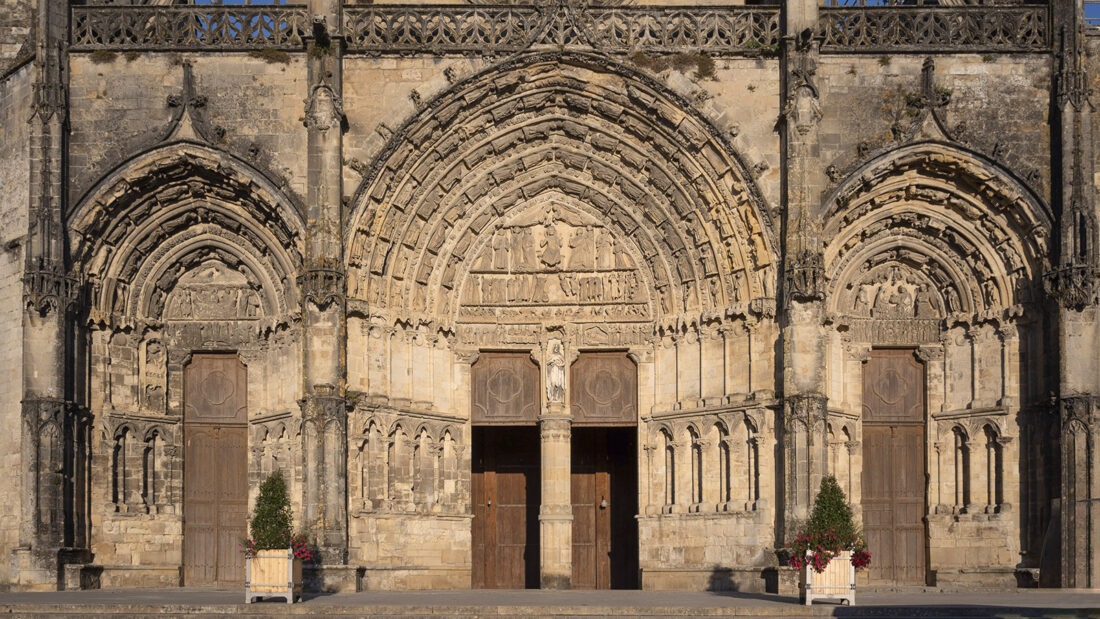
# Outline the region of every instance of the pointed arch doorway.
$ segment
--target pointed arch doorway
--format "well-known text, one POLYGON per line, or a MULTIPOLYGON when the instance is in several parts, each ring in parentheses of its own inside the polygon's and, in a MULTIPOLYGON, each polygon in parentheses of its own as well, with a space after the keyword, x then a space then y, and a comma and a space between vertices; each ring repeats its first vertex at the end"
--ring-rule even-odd
POLYGON ((243 585, 245 573, 241 542, 247 535, 248 484, 247 465, 247 370, 234 353, 196 353, 184 370, 183 539, 183 586, 228 588, 243 585))
POLYGON ((874 558, 869 570, 869 579, 873 584, 922 585, 926 582, 925 481, 925 367, 916 359, 913 349, 896 349, 872 349, 863 369, 863 443, 862 502, 864 535, 874 558))

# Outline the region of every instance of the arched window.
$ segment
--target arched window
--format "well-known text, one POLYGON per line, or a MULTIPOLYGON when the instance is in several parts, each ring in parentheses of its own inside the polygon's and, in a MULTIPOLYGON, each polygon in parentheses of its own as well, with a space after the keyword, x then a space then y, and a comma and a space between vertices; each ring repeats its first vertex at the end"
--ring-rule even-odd
POLYGON ((676 502, 676 493, 675 480, 676 476, 675 465, 675 443, 671 435, 665 430, 661 431, 664 444, 664 511, 668 513, 676 502))
POLYGON ((1000 438, 995 428, 987 424, 984 428, 986 443, 986 513, 992 513, 999 510, 1003 502, 1003 450, 1000 438))
POLYGON ((158 498, 157 480, 158 474, 157 458, 158 452, 161 448, 159 432, 154 430, 149 435, 145 442, 142 458, 143 469, 142 474, 142 496, 146 512, 155 512, 158 498))
POLYGON ((954 478, 955 482, 954 505, 956 513, 965 513, 971 501, 970 486, 970 451, 968 438, 964 430, 960 426, 953 429, 954 441, 954 478))
POLYGON ((129 428, 123 427, 116 432, 112 454, 111 470, 112 474, 112 500, 116 511, 126 511, 126 505, 129 489, 129 476, 128 445, 130 434, 129 428))
POLYGON ((689 428, 688 432, 691 444, 691 459, 692 491, 691 503, 693 504, 696 512, 703 501, 703 493, 704 473, 703 442, 700 436, 694 428, 689 428))
POLYGON ((760 493, 760 480, 759 447, 756 429, 747 418, 745 422, 747 439, 746 444, 746 469, 748 494, 747 492, 745 511, 753 511, 757 509, 760 493))
POLYGON ((718 499, 719 503, 727 511, 732 500, 732 494, 730 437, 725 425, 717 424, 718 440, 718 446, 717 450, 718 456, 719 488, 719 495, 718 499))

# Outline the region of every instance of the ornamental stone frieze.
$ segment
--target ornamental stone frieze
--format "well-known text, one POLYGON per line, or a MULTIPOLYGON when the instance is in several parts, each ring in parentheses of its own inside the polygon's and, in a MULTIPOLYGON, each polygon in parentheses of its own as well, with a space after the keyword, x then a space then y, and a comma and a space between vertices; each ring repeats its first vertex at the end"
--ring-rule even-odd
POLYGON ((1098 286, 1097 269, 1087 265, 1070 265, 1049 270, 1044 276, 1043 282, 1046 292, 1064 307, 1071 310, 1081 310, 1087 307, 1093 307, 1100 303, 1100 290, 1098 286))
POLYGON ((44 316, 57 312, 65 313, 80 299, 81 287, 80 280, 64 272, 58 265, 45 261, 39 261, 36 268, 28 268, 23 276, 24 289, 23 296, 25 308, 44 316))

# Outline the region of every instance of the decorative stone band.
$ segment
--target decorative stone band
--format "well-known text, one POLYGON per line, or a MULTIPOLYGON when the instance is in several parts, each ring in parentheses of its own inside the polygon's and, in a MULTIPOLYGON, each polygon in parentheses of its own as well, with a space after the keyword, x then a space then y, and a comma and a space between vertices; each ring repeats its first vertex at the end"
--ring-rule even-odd
POLYGON ((1100 300, 1100 292, 1098 286, 1096 269, 1088 265, 1073 264, 1053 269, 1044 274, 1044 287, 1048 294, 1059 301, 1065 308, 1077 310, 1096 305, 1100 300))
POLYGON ((1048 51, 1051 45, 1048 6, 992 6, 936 7, 917 6, 913 7, 898 7, 822 8, 818 28, 823 38, 821 52, 859 51, 864 52, 886 52, 936 50, 995 51, 1048 51))
POLYGON ((78 279, 64 274, 57 269, 47 266, 44 268, 27 270, 24 275, 24 304, 27 309, 31 309, 45 315, 53 311, 65 311, 78 300, 80 289, 80 283, 78 279))
POLYGON ((775 49, 779 41, 779 12, 777 8, 713 7, 591 7, 579 2, 555 2, 532 6, 345 7, 344 14, 349 50, 382 53, 424 51, 473 54, 514 52, 536 46, 593 47, 608 52, 650 51, 673 52, 687 48, 712 55, 728 55, 746 51, 775 49))
MULTIPOLYGON (((578 2, 553 2, 535 6, 488 5, 482 6, 423 6, 419 7, 347 6, 344 10, 344 31, 350 51, 377 53, 510 53, 537 46, 592 47, 611 52, 651 51, 672 53, 686 48, 713 56, 777 49, 780 33, 778 8, 734 7, 590 7, 578 2)), ((266 48, 301 49, 309 31, 308 10, 303 6, 229 6, 117 7, 91 6, 73 8, 71 41, 73 50, 116 49, 247 49, 266 48)))
MULTIPOLYGON (((780 34, 779 10, 771 7, 715 6, 693 7, 593 7, 581 2, 560 1, 536 5, 426 6, 413 7, 345 6, 343 27, 350 51, 381 54, 420 52, 481 54, 511 53, 538 46, 590 47, 613 53, 639 51, 669 53, 687 49, 718 56, 776 51, 780 34)), ((309 34, 310 17, 306 6, 184 6, 162 7, 82 6, 73 8, 71 40, 72 50, 117 49, 302 49, 309 34)), ((1048 51, 1051 41, 1047 6, 907 6, 903 7, 827 7, 822 10, 819 30, 824 52, 948 49, 972 51, 1048 51)))
POLYGON ((264 7, 260 6, 184 6, 162 7, 114 6, 73 7, 71 27, 72 50, 117 49, 251 49, 270 48, 303 49, 303 39, 310 33, 310 17, 305 6, 264 7))

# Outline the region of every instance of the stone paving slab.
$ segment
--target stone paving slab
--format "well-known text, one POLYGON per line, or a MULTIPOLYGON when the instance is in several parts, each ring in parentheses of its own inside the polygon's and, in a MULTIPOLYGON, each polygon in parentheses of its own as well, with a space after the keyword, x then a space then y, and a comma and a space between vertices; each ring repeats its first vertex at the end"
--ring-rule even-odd
POLYGON ((28 593, 0 593, 0 616, 17 618, 107 616, 116 619, 126 617, 244 616, 249 617, 305 616, 361 617, 593 617, 616 616, 643 617, 930 617, 938 619, 963 618, 1086 617, 1100 619, 1100 591, 1062 590, 950 593, 922 591, 857 593, 857 607, 821 603, 808 607, 799 604, 797 598, 770 594, 642 591, 475 591, 373 592, 307 595, 302 602, 290 606, 281 600, 269 600, 249 605, 243 603, 244 592, 201 589, 142 589, 28 593))

